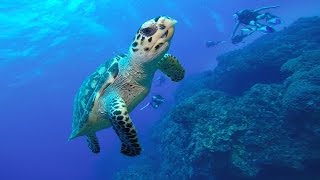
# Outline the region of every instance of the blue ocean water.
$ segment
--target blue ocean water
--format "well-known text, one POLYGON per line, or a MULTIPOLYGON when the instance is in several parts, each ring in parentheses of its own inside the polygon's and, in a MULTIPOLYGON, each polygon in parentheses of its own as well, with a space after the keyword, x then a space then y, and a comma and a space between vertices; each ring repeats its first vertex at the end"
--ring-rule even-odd
MULTIPOLYGON (((217 65, 216 56, 245 46, 255 39, 264 34, 256 34, 249 38, 245 44, 234 46, 229 42, 213 48, 207 48, 204 43, 208 40, 229 40, 234 24, 232 15, 240 9, 252 9, 269 5, 280 5, 280 7, 271 11, 285 21, 277 30, 283 29, 299 18, 303 17, 320 16, 320 1, 316 0, 301 1, 250 0, 241 1, 231 0, 212 0, 186 1, 176 0, 150 1, 140 0, 136 1, 128 0, 75 0, 71 1, 55 0, 0 0, 0 7, 0 112, 1 116, 0 135, 3 141, 0 150, 0 180, 23 179, 75 179, 79 180, 98 179, 113 179, 116 173, 139 161, 143 161, 143 157, 126 157, 120 153, 120 142, 112 128, 97 133, 103 150, 97 155, 91 153, 87 146, 85 139, 81 137, 69 142, 67 140, 71 130, 73 99, 83 80, 102 63, 120 53, 126 53, 134 35, 142 23, 160 15, 168 15, 178 20, 175 32, 169 52, 177 56, 186 70, 186 78, 194 74, 213 69, 217 65)), ((178 84, 166 79, 164 86, 153 86, 150 95, 130 114, 139 132, 139 137, 145 154, 151 154, 157 142, 152 141, 150 135, 153 128, 166 114, 175 102, 174 94, 178 84), (149 108, 139 111, 150 99, 152 94, 160 94, 165 98, 165 102, 157 109, 149 108)), ((155 79, 162 74, 157 72, 155 79)))

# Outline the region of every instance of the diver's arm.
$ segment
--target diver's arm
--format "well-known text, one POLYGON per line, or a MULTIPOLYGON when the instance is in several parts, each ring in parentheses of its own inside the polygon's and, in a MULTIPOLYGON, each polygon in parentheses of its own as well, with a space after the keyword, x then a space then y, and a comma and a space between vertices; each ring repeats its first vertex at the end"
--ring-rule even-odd
POLYGON ((277 8, 281 6, 277 5, 276 6, 272 6, 262 7, 258 9, 254 10, 254 12, 258 12, 264 10, 273 8, 277 8))
POLYGON ((238 21, 233 30, 231 38, 232 36, 233 38, 240 24, 240 22, 238 21))

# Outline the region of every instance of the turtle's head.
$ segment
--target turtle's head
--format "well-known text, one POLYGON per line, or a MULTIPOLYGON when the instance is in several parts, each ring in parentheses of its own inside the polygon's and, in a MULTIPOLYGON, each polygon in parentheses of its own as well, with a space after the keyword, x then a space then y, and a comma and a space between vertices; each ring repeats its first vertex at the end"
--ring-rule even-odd
POLYGON ((150 62, 155 60, 159 60, 167 51, 169 48, 170 42, 174 33, 174 26, 177 21, 167 16, 160 16, 146 22, 141 26, 136 34, 132 43, 130 47, 129 52, 134 59, 138 61, 145 62, 150 62))

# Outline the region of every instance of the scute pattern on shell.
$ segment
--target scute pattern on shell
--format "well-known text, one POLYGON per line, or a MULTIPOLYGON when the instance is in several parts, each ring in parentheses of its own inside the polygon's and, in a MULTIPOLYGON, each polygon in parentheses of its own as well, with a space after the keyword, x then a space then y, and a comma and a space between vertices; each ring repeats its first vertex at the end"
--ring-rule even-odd
POLYGON ((72 127, 73 131, 81 129, 88 120, 89 114, 94 106, 94 102, 96 94, 102 87, 105 82, 110 78, 110 73, 108 72, 109 68, 113 63, 114 61, 118 62, 121 58, 125 58, 127 56, 124 54, 122 54, 115 57, 111 60, 99 66, 96 71, 89 76, 83 83, 80 88, 76 96, 74 101, 73 122, 72 127))

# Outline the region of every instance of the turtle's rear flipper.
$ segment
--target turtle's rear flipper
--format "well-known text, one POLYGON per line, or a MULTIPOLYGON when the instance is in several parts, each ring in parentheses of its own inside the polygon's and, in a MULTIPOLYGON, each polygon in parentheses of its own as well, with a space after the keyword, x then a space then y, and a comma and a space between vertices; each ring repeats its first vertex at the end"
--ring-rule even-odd
POLYGON ((93 153, 99 153, 100 151, 100 147, 96 134, 94 133, 95 134, 91 134, 87 135, 87 138, 88 146, 91 150, 93 153))
POLYGON ((160 70, 169 77, 172 79, 170 80, 177 82, 183 79, 185 74, 185 70, 184 69, 179 62, 177 58, 169 54, 165 54, 163 58, 158 62, 158 66, 159 70, 160 70))
POLYGON ((137 133, 135 127, 132 122, 129 116, 125 102, 124 102, 120 96, 110 94, 107 97, 103 98, 102 103, 105 102, 106 107, 107 111, 106 113, 113 127, 113 128, 120 139, 122 143, 121 149, 121 153, 128 156, 136 156, 140 154, 142 150, 138 141, 137 133))
MULTIPOLYGON (((139 147, 140 151, 132 151, 128 145, 126 144, 122 144, 121 147, 121 153, 128 156, 136 156, 140 154, 141 148, 140 149, 139 147)), ((139 146, 140 148, 140 145, 139 146)))

